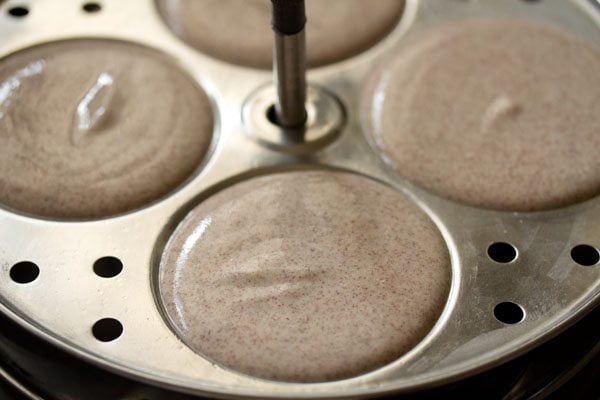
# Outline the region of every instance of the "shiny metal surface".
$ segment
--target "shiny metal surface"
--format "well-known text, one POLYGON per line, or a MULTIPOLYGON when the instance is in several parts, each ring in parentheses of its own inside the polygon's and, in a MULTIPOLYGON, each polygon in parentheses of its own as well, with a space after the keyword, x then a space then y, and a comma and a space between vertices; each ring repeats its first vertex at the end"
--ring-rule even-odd
POLYGON ((305 109, 306 97, 306 44, 305 31, 303 30, 295 35, 285 35, 275 32, 274 35, 275 40, 274 49, 274 80, 277 87, 278 97, 275 107, 278 123, 282 126, 288 128, 301 128, 305 123, 307 117, 305 109))
POLYGON ((519 213, 477 209, 439 198, 412 185, 385 166, 366 141, 361 125, 360 100, 364 82, 372 70, 405 36, 442 22, 478 16, 497 18, 523 18, 542 21, 600 45, 600 16, 590 1, 547 0, 540 2, 481 0, 408 0, 403 21, 389 37, 368 51, 349 60, 308 72, 309 81, 335 94, 346 110, 346 124, 335 141, 301 157, 267 146, 247 135, 241 116, 243 105, 250 95, 271 80, 269 72, 233 66, 202 55, 182 43, 163 25, 152 3, 146 0, 104 0, 102 13, 88 15, 82 12, 78 1, 45 1, 26 2, 32 9, 27 18, 18 21, 6 15, 6 9, 17 2, 9 1, 0 6, 0 57, 41 42, 79 37, 106 37, 141 43, 161 50, 173 57, 201 83, 213 101, 217 123, 212 153, 206 163, 179 191, 138 211, 102 220, 70 222, 41 219, 0 209, 0 309, 18 323, 59 347, 105 368, 142 381, 190 393, 233 398, 353 398, 429 387, 483 370, 522 353, 561 331, 600 302, 600 268, 577 266, 570 258, 571 247, 584 243, 600 248, 600 197, 561 210, 533 213, 519 213), (371 176, 407 194, 431 216, 445 237, 452 259, 453 283, 448 303, 437 325, 419 345, 394 363, 371 373, 343 381, 315 384, 292 384, 260 380, 218 367, 191 351, 172 333, 155 303, 154 274, 168 228, 179 221, 181 212, 211 190, 262 171, 307 167, 342 168, 371 176), (90 332, 95 321, 105 317, 117 318, 124 326, 123 335, 111 343, 98 342, 90 332), (493 306, 504 301, 516 302, 527 312, 520 324, 505 325, 494 319, 493 306), (33 282, 22 286, 9 279, 10 266, 26 259, 39 265, 41 275, 33 282), (93 274, 93 261, 104 256, 116 256, 125 264, 122 274, 106 280, 93 274), (509 242, 518 249, 518 258, 510 264, 498 264, 489 259, 485 251, 492 242, 509 242))
POLYGON ((14 376, 6 369, 2 366, 0 366, 0 378, 9 384, 13 388, 21 395, 28 399, 33 400, 43 400, 43 397, 40 397, 29 388, 23 384, 14 376))

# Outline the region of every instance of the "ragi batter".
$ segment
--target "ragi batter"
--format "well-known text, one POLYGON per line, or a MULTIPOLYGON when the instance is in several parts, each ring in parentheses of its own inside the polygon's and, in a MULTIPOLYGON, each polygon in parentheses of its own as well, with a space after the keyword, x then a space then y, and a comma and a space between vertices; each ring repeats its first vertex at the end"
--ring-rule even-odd
MULTIPOLYGON (((267 0, 157 0, 157 8, 172 31, 188 43, 209 55, 228 62, 259 68, 268 68, 272 66, 273 33, 271 29, 271 2, 267 0)), ((355 0, 306 0, 307 24, 306 29, 307 47, 307 64, 312 67, 333 63, 355 55, 373 46, 387 35, 398 24, 404 8, 404 0, 379 0, 375 1, 355 0)))
POLYGON ((260 378, 297 382, 315 382, 349 378, 383 366, 397 359, 421 341, 436 322, 447 300, 451 274, 448 250, 436 226, 418 207, 397 191, 366 178, 342 172, 304 171, 283 173, 255 178, 234 185, 215 194, 195 207, 176 228, 165 248, 160 264, 158 282, 161 301, 176 332, 188 346, 219 365, 260 378))
POLYGON ((600 193, 600 50, 583 41, 545 27, 527 23, 489 20, 448 24, 417 35, 401 46, 375 76, 367 93, 364 119, 373 143, 387 162, 401 174, 419 185, 445 197, 479 207, 514 210, 535 210, 557 208, 588 199, 600 193))
POLYGON ((140 46, 113 41, 95 40, 73 40, 42 45, 18 52, 0 61, 0 204, 24 212, 53 218, 93 218, 112 215, 138 208, 161 197, 177 188, 198 168, 210 144, 213 127, 212 109, 207 97, 194 81, 168 59, 157 52, 140 46))

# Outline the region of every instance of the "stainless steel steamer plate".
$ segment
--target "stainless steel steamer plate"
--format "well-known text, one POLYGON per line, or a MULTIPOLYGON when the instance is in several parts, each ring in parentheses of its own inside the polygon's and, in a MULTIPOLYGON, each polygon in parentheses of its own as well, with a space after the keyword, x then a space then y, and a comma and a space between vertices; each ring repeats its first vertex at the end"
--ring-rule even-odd
POLYGON ((357 397, 427 387, 480 371, 525 351, 556 334, 599 303, 600 291, 600 268, 579 266, 569 256, 574 245, 586 244, 600 248, 600 197, 562 210, 531 213, 500 212, 472 208, 436 197, 408 183, 383 164, 368 144, 361 129, 359 103, 364 82, 374 67, 408 31, 420 31, 443 21, 477 15, 491 17, 517 17, 543 21, 600 45, 600 13, 589 0, 545 0, 540 2, 480 0, 409 0, 402 22, 390 36, 369 51, 347 61, 309 72, 309 81, 337 95, 346 108, 346 126, 334 143, 300 158, 263 146, 245 133, 240 110, 249 95, 271 80, 271 73, 231 65, 203 56, 176 39, 162 23, 151 0, 104 0, 102 13, 88 15, 82 12, 80 1, 32 1, 28 17, 18 21, 6 16, 6 9, 17 2, 3 2, 0 19, 0 56, 43 42, 80 37, 106 37, 141 43, 169 54, 198 80, 214 102, 217 123, 214 142, 209 159, 181 190, 139 211, 97 221, 65 221, 44 220, 0 209, 0 284, 1 310, 27 329, 65 349, 100 366, 140 380, 190 393, 229 397, 287 398, 357 397), (271 171, 319 166, 350 170, 376 178, 406 193, 429 214, 443 233, 452 257, 453 282, 449 300, 435 328, 418 346, 397 361, 379 370, 348 380, 315 384, 290 384, 257 379, 217 367, 188 349, 171 331, 155 302, 154 273, 164 242, 184 207, 212 187, 222 187, 240 179, 271 171), (94 323, 104 317, 117 318, 125 328, 120 339, 107 343, 96 340, 90 331, 94 323), (524 321, 508 326, 493 318, 494 305, 505 301, 517 303, 525 312, 524 321), (35 262, 41 270, 38 279, 26 285, 14 283, 9 276, 11 265, 24 260, 35 262), (487 247, 494 242, 510 242, 518 251, 518 258, 509 264, 497 264, 487 256, 487 247), (115 278, 103 279, 94 274, 92 264, 103 256, 119 257, 125 269, 115 278))

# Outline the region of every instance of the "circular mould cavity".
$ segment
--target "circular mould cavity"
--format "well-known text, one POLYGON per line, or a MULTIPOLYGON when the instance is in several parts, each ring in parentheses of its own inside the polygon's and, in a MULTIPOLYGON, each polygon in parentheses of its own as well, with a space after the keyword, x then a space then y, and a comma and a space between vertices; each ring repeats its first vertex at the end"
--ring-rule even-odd
POLYGON ((274 104, 278 100, 275 86, 269 85, 260 88, 250 96, 243 106, 242 115, 246 132, 252 139, 265 146, 273 149, 293 154, 302 154, 315 151, 334 141, 340 132, 345 122, 345 114, 342 106, 335 96, 324 89, 317 87, 309 86, 307 92, 306 112, 307 114, 306 127, 298 130, 292 130, 281 127, 276 121, 274 104))
POLYGON ((122 335, 124 329, 122 324, 117 319, 111 318, 103 318, 94 323, 92 329, 92 333, 94 337, 98 340, 102 342, 107 342, 114 341, 122 335))
MULTIPOLYGON (((190 45, 211 56, 231 63, 258 68, 272 68, 272 61, 273 32, 271 28, 271 2, 261 0, 157 0, 157 7, 167 25, 181 38, 190 45)), ((307 52, 307 63, 309 67, 316 67, 340 61, 361 53, 377 43, 390 33, 399 22, 404 9, 404 0, 380 0, 369 2, 362 0, 306 0, 307 21, 306 28, 307 52)))
POLYGON ((495 318, 499 321, 505 324, 515 324, 519 323, 523 321, 525 317, 525 313, 522 307, 515 303, 511 302, 503 302, 496 305, 493 310, 495 318))
POLYGON ((571 253, 571 258, 578 264, 584 266, 597 266, 600 262, 600 251, 596 248, 590 245, 582 244, 583 245, 578 245, 572 248, 571 253))
POLYGON ((8 9, 7 12, 11 17, 18 18, 23 18, 29 14, 29 8, 26 6, 15 6, 8 9))
POLYGON ((101 277, 105 278, 109 278, 114 277, 121 273, 123 266, 122 262, 118 258, 111 256, 107 256, 98 259, 94 262, 93 269, 95 274, 101 277))
POLYGON ((365 177, 343 172, 321 171, 296 171, 252 178, 217 192, 190 211, 172 234, 163 252, 157 278, 159 300, 174 331, 191 349, 221 366, 259 378, 289 382, 320 382, 348 378, 369 372, 394 361, 416 346, 436 323, 448 299, 451 271, 448 250, 437 228, 424 212, 398 191, 365 177))
POLYGON ((519 21, 480 20, 446 24, 417 35, 396 51, 369 83, 363 111, 363 120, 373 146, 387 163, 405 177, 424 188, 450 199, 483 208, 526 211, 559 208, 594 197, 600 193, 600 157, 596 154, 600 144, 600 74, 582 73, 582 71, 600 71, 600 50, 579 39, 543 26, 519 21))
POLYGON ((515 260, 518 254, 517 250, 514 246, 509 243, 503 242, 497 242, 492 244, 488 247, 487 252, 488 256, 494 261, 500 263, 509 263, 515 260))
POLYGON ((100 3, 94 2, 87 2, 82 5, 82 10, 87 13, 97 13, 101 11, 102 7, 100 3))
POLYGON ((38 266, 34 263, 29 261, 23 261, 18 263, 17 263, 11 267, 9 274, 12 280, 17 283, 22 284, 26 284, 32 282, 38 278, 40 271, 38 266))
POLYGON ((168 57, 154 50, 130 43, 92 39, 56 42, 25 49, 0 60, 0 86, 4 92, 0 107, 0 204, 18 211, 51 218, 85 219, 109 216, 140 208, 174 191, 197 170, 209 148, 214 125, 212 106, 207 96, 192 78, 168 57))

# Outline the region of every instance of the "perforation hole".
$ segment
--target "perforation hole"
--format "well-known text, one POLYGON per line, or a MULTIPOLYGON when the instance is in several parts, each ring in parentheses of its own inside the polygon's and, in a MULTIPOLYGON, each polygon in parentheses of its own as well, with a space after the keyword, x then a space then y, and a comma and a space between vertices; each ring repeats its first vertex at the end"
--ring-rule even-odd
POLYGON ((578 245, 572 248, 571 253, 571 258, 578 264, 584 266, 594 266, 600 264, 600 251, 593 246, 582 244, 584 245, 578 245))
POLYGON ((15 6, 8 9, 7 12, 11 17, 18 18, 23 18, 29 14, 29 8, 25 6, 15 6))
POLYGON ((9 273, 12 280, 17 283, 22 284, 26 284, 34 281, 38 277, 40 272, 39 267, 35 263, 28 261, 24 261, 16 264, 12 266, 9 273))
POLYGON ((104 318, 99 320, 93 325, 92 330, 94 337, 98 340, 102 342, 109 342, 115 340, 121 336, 123 332, 123 326, 117 319, 111 318, 104 318))
POLYGON ((102 5, 96 2, 87 2, 82 5, 82 8, 84 12, 89 13, 96 13, 100 12, 102 9, 102 5))
POLYGON ((503 302, 496 305, 493 310, 495 318, 499 321, 505 324, 515 324, 519 323, 524 320, 525 313, 522 307, 515 303, 511 302, 503 302))
POLYGON ((504 242, 496 242, 489 246, 487 252, 489 257, 494 261, 500 263, 509 263, 513 261, 517 258, 517 252, 516 248, 512 245, 508 243, 504 242))
POLYGON ((100 258, 94 263, 93 268, 95 274, 101 277, 106 278, 111 278, 116 276, 122 272, 123 268, 123 264, 118 258, 110 256, 100 258))

